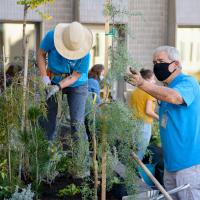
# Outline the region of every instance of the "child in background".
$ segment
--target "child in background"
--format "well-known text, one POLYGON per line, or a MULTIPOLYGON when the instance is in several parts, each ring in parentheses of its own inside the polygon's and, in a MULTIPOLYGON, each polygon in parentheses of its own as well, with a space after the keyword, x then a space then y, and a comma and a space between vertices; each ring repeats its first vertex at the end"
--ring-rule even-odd
MULTIPOLYGON (((137 88, 131 93, 130 100, 130 106, 134 111, 136 117, 143 122, 143 128, 141 132, 143 134, 139 137, 138 150, 138 154, 137 152, 138 157, 142 160, 144 156, 146 149, 149 144, 149 143, 151 136, 151 132, 153 119, 154 119, 158 120, 159 118, 158 114, 155 111, 156 103, 156 99, 147 93, 142 90, 138 88, 137 88)), ((140 73, 143 78, 147 81, 152 82, 150 83, 155 83, 155 79, 154 75, 152 71, 148 69, 141 69, 140 73)))

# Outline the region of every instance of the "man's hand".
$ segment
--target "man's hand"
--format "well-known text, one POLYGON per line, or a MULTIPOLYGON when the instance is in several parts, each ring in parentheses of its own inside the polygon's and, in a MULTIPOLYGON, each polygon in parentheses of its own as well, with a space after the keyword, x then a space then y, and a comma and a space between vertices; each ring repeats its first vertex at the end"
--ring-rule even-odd
POLYGON ((52 96, 56 94, 60 89, 58 85, 49 85, 48 87, 47 85, 46 92, 46 100, 47 100, 52 96))
POLYGON ((125 81, 134 86, 140 87, 144 82, 144 80, 141 75, 140 73, 135 70, 131 68, 130 69, 131 75, 130 73, 125 75, 124 78, 125 81))

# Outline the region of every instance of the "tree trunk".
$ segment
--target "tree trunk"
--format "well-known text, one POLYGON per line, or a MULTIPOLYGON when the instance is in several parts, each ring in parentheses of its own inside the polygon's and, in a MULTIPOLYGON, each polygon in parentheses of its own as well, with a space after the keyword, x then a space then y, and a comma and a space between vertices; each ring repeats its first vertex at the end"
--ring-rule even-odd
POLYGON ((23 23, 23 54, 24 58, 23 56, 24 62, 25 64, 25 56, 26 42, 26 34, 25 36, 26 32, 26 28, 27 18, 28 11, 28 7, 25 3, 24 8, 23 23))
MULTIPOLYGON (((24 73, 23 90, 23 100, 22 113, 21 130, 23 132, 25 131, 26 119, 26 97, 27 83, 28 65, 28 39, 25 34, 26 32, 26 23, 28 10, 28 6, 26 5, 24 5, 24 9, 23 26, 23 43, 22 47, 23 51, 23 59, 24 73)), ((19 179, 21 179, 22 166, 23 160, 23 154, 22 149, 19 153, 20 158, 19 169, 19 179)))
POLYGON ((5 56, 6 58, 5 53, 5 48, 3 45, 3 69, 4 83, 4 92, 6 89, 6 70, 5 66, 6 68, 5 63, 6 62, 5 59, 6 61, 5 56))
POLYGON ((26 128, 26 104, 27 88, 28 72, 28 37, 25 44, 25 46, 24 65, 24 74, 23 89, 23 103, 22 118, 22 130, 23 132, 26 128))
POLYGON ((26 23, 28 10, 28 6, 26 5, 24 5, 24 11, 23 28, 23 59, 24 69, 24 73, 23 90, 23 100, 22 117, 22 127, 21 125, 22 133, 25 129, 26 113, 26 97, 27 83, 28 67, 28 39, 25 34, 26 32, 26 23))

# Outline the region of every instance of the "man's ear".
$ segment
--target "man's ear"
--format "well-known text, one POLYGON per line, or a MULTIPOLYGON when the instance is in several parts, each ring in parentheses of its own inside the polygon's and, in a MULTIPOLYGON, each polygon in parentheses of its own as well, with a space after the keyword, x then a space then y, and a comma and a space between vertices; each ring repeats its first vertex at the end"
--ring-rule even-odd
POLYGON ((178 61, 174 61, 169 67, 169 71, 172 72, 180 66, 180 62, 178 61))
POLYGON ((175 61, 174 63, 176 67, 179 67, 180 66, 180 62, 179 61, 175 61))

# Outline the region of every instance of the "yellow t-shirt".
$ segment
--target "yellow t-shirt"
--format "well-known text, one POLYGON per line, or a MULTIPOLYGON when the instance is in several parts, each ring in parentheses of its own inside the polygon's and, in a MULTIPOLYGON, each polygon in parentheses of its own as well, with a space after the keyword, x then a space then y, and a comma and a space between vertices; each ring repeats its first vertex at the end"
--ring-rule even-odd
POLYGON ((135 111, 136 117, 137 117, 147 123, 151 123, 153 122, 153 118, 147 115, 145 109, 146 111, 146 105, 148 100, 151 100, 152 102, 152 110, 155 110, 156 102, 155 98, 150 95, 142 90, 138 88, 137 88, 131 93, 130 98, 130 107, 135 111))

